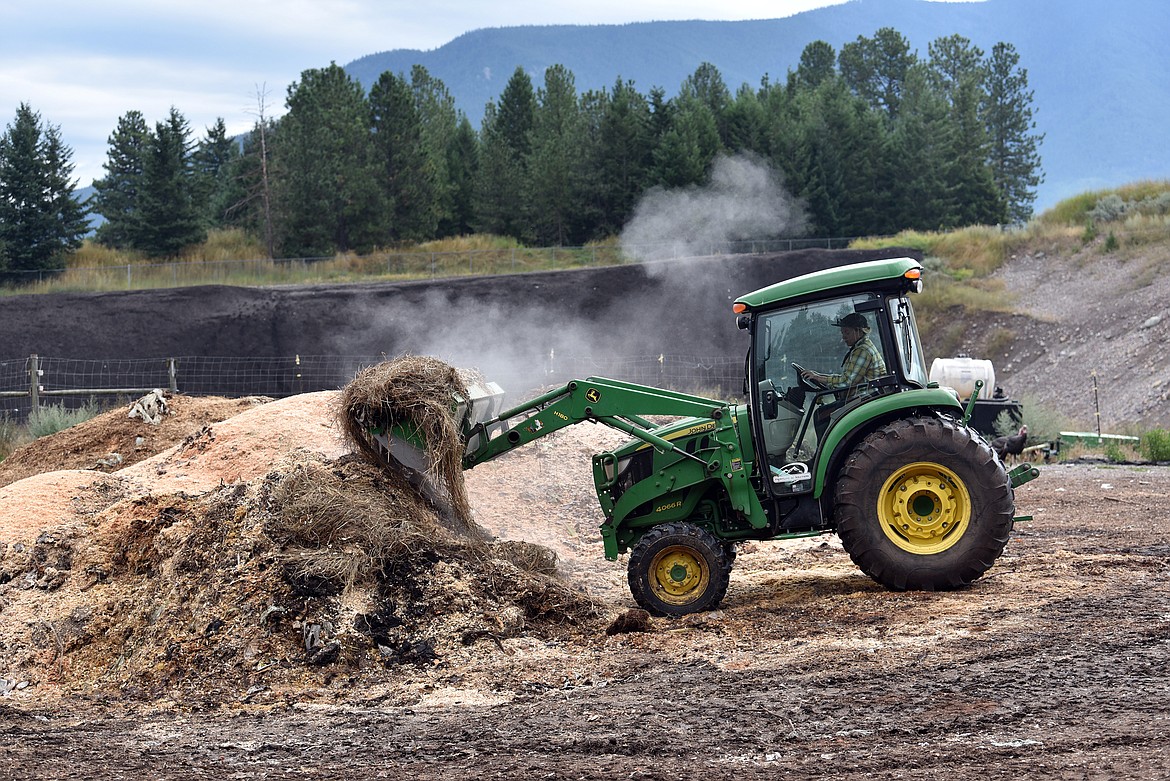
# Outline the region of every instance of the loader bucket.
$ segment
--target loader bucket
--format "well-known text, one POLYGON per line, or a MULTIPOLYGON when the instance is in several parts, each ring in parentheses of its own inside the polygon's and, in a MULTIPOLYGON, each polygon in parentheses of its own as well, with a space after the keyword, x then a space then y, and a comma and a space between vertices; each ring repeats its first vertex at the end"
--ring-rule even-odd
POLYGON ((462 458, 485 429, 475 427, 495 417, 502 406, 504 391, 496 384, 462 374, 438 359, 408 356, 361 370, 343 391, 341 401, 341 423, 355 449, 366 460, 387 471, 406 477, 445 519, 465 532, 473 527, 462 481, 462 458))

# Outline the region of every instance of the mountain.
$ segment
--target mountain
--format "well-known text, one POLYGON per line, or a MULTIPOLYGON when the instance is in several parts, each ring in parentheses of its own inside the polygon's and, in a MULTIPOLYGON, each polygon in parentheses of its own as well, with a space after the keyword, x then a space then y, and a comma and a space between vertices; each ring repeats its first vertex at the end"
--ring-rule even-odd
POLYGON ((902 33, 923 60, 932 40, 959 33, 987 52, 999 41, 1014 45, 1032 88, 1037 129, 1046 135, 1040 151, 1046 179, 1038 191, 1037 210, 1080 192, 1142 179, 1170 178, 1170 144, 1166 143, 1170 115, 1170 3, 1161 0, 979 0, 975 2, 931 2, 927 0, 856 0, 780 19, 737 22, 686 21, 584 26, 527 26, 476 30, 431 51, 397 50, 368 55, 348 64, 345 69, 368 89, 384 71, 407 74, 418 63, 446 84, 460 109, 477 125, 489 100, 496 100, 516 67, 524 67, 538 87, 548 66, 561 63, 574 73, 578 92, 612 87, 617 79, 631 80, 644 95, 657 85, 671 97, 702 62, 714 63, 733 92, 740 84, 758 85, 763 77, 782 82, 808 43, 822 39, 836 48, 888 25, 902 33))

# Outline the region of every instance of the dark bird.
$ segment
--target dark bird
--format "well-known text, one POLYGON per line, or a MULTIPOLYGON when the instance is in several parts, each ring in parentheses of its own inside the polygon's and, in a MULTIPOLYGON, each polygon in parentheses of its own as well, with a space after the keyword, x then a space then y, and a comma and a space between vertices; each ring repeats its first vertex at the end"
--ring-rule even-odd
POLYGON ((998 454, 1001 459, 1005 459, 1007 455, 1014 456, 1019 456, 1023 451, 1027 437, 1027 426, 1023 424, 1016 435, 998 437, 992 440, 990 444, 992 449, 998 454))

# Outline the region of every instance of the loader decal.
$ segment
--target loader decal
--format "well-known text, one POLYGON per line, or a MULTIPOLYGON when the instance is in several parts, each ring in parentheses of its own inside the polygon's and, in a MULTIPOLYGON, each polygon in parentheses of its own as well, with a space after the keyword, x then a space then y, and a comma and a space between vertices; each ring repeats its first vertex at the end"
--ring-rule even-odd
POLYGON ((591 388, 586 391, 585 396, 586 400, 591 403, 595 403, 601 399, 601 393, 595 388, 591 388))
POLYGON ((683 430, 667 437, 667 439, 674 439, 680 437, 688 437, 695 434, 716 430, 716 424, 713 420, 705 423, 696 425, 683 430))

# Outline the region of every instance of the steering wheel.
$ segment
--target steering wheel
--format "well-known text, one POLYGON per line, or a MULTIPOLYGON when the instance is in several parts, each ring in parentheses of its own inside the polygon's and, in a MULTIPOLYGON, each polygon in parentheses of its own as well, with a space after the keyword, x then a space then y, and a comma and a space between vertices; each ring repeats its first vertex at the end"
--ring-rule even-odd
POLYGON ((797 382, 801 387, 811 391, 816 391, 829 389, 829 385, 819 380, 813 379, 806 379, 803 374, 807 369, 794 362, 791 365, 796 372, 797 382))

